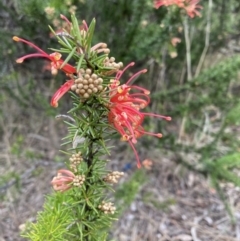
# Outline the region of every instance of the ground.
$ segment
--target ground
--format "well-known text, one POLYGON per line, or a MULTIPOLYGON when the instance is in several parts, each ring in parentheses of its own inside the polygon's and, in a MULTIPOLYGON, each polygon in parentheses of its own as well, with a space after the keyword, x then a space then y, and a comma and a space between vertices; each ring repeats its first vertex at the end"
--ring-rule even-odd
MULTIPOLYGON (((236 222, 232 224, 231 219, 217 193, 211 186, 210 180, 200 175, 187 170, 182 166, 174 162, 173 154, 155 149, 146 151, 138 146, 141 155, 153 161, 152 169, 143 171, 145 180, 135 198, 129 206, 123 207, 124 211, 112 229, 111 233, 113 241, 137 241, 141 240, 148 241, 235 241, 240 240, 240 207, 238 202, 240 197, 239 188, 225 183, 221 184, 225 191, 236 222)), ((0 241, 23 241, 19 234, 26 221, 35 221, 36 214, 42 207, 45 195, 52 192, 50 182, 57 170, 64 166, 64 160, 59 154, 61 139, 66 133, 65 127, 61 121, 55 119, 51 116, 46 116, 37 109, 25 116, 17 109, 15 104, 10 101, 2 104, 5 115, 0 122, 3 131, 0 146, 0 237, 0 241)), ((127 183, 137 170, 134 156, 130 149, 125 146, 112 149, 109 166, 112 170, 121 170, 130 162, 131 166, 126 172, 120 183, 127 183), (120 153, 114 153, 120 149, 120 153)))
MULTIPOLYGON (((140 240, 149 241, 217 241, 229 241, 240 240, 240 216, 238 200, 239 200, 239 189, 228 184, 223 184, 229 198, 229 202, 236 218, 236 223, 232 225, 230 217, 227 213, 223 203, 218 196, 215 190, 211 188, 209 181, 202 176, 189 171, 171 161, 171 155, 159 157, 156 150, 149 154, 153 163, 152 169, 144 171, 145 180, 133 202, 127 207, 114 226, 111 233, 114 241, 136 241, 140 240)), ((32 163, 28 160, 20 160, 12 155, 5 153, 2 154, 2 159, 14 175, 0 188, 2 199, 0 205, 0 241, 19 241, 23 240, 19 235, 19 231, 23 228, 26 221, 34 221, 36 216, 37 211, 41 210, 44 199, 44 195, 52 191, 49 183, 56 172, 63 164, 60 162, 52 161, 50 157, 56 154, 47 147, 47 137, 44 137, 45 144, 46 159, 35 159, 32 163), (17 179, 15 178, 17 174, 20 174, 17 179)), ((127 163, 120 154, 116 154, 110 166, 116 169, 117 167, 121 168, 127 163)), ((121 183, 127 182, 136 170, 134 162, 131 169, 127 171, 121 183)), ((3 174, 8 171, 2 167, 3 174)))

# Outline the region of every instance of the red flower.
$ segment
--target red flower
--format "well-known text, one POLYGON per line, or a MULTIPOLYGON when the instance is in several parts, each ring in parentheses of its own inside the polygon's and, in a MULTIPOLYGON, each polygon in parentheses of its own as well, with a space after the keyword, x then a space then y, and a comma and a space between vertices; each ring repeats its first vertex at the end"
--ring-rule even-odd
POLYGON ((152 133, 145 131, 142 125, 143 121, 146 116, 151 116, 164 119, 170 121, 172 117, 168 117, 151 113, 140 112, 140 110, 144 108, 149 104, 150 100, 149 96, 147 96, 151 93, 147 90, 141 87, 133 85, 130 85, 133 79, 134 79, 142 73, 148 72, 144 69, 134 74, 126 83, 127 84, 120 85, 120 79, 122 75, 129 67, 134 65, 134 63, 130 63, 129 65, 124 68, 124 70, 119 70, 116 75, 115 79, 113 80, 109 86, 110 92, 110 99, 108 119, 109 121, 116 129, 121 135, 123 141, 128 141, 134 152, 137 160, 137 166, 140 167, 141 165, 137 152, 134 146, 135 143, 137 143, 137 138, 138 138, 145 134, 155 136, 161 138, 163 134, 159 133, 152 133), (130 93, 131 90, 135 90, 140 91, 137 93, 130 93))
POLYGON ((181 42, 181 39, 176 37, 174 37, 171 39, 171 43, 174 47, 178 46, 176 45, 181 42))
POLYGON ((174 5, 174 4, 178 6, 179 7, 183 7, 184 5, 184 1, 186 0, 154 0, 154 8, 158 9, 159 7, 163 6, 167 6, 174 5))
POLYGON ((192 18, 196 15, 200 17, 201 15, 199 11, 196 9, 202 9, 202 6, 198 5, 196 4, 198 4, 200 0, 186 0, 186 4, 187 4, 184 8, 189 16, 192 18))
POLYGON ((196 4, 198 4, 200 0, 154 0, 154 8, 158 9, 159 7, 164 6, 176 5, 180 8, 181 8, 185 9, 188 15, 192 18, 196 15, 199 16, 201 16, 200 12, 197 10, 195 9, 202 9, 202 6, 198 5, 196 4))
POLYGON ((162 6, 166 6, 173 5, 174 4, 174 0, 154 0, 154 8, 158 9, 158 8, 162 6))
POLYGON ((150 170, 151 170, 153 165, 153 161, 149 159, 145 159, 142 163, 145 169, 150 170))
POLYGON ((75 176, 71 171, 62 169, 63 170, 58 170, 56 178, 55 176, 51 182, 52 186, 53 184, 53 188, 55 191, 59 191, 63 192, 71 188, 72 187, 75 176))
POLYGON ((58 107, 58 102, 61 97, 67 92, 69 91, 71 87, 74 83, 74 80, 70 79, 72 80, 69 80, 66 82, 56 91, 51 100, 51 106, 56 107, 58 107))
POLYGON ((28 45, 34 48, 39 52, 37 53, 29 54, 22 57, 16 60, 17 63, 22 63, 25 59, 35 57, 41 57, 49 59, 51 62, 51 66, 52 74, 56 74, 58 69, 64 70, 63 71, 67 74, 72 74, 76 73, 76 68, 67 63, 61 68, 62 63, 64 62, 61 58, 61 54, 57 52, 51 53, 53 54, 48 54, 34 44, 30 42, 20 38, 16 36, 14 36, 13 39, 14 41, 26 43, 28 45))

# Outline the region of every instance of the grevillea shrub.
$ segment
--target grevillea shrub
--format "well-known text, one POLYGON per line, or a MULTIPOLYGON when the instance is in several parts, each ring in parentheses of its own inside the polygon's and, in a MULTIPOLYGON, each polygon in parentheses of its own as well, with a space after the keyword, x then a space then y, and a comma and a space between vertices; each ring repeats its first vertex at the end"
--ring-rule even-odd
POLYGON ((126 81, 126 71, 135 64, 132 62, 124 67, 123 62, 116 62, 114 57, 109 56, 110 51, 105 43, 92 44, 95 26, 95 19, 88 25, 84 20, 80 26, 73 15, 71 21, 61 14, 62 21, 66 24, 64 29, 51 30, 61 46, 58 50, 54 49, 51 54, 46 52, 34 44, 22 38, 14 36, 13 41, 24 43, 37 51, 34 53, 28 54, 17 59, 17 63, 21 63, 29 58, 44 58, 48 60, 50 65, 46 67, 54 76, 61 70, 66 76, 66 82, 53 94, 50 105, 55 109, 64 99, 63 94, 71 94, 72 107, 65 116, 68 133, 63 144, 72 146, 63 151, 66 155, 66 169, 58 170, 51 183, 55 192, 46 199, 43 211, 38 214, 37 223, 29 224, 23 235, 31 240, 105 240, 108 234, 107 229, 116 218, 116 209, 113 203, 106 196, 106 190, 112 190, 112 186, 125 174, 118 171, 107 171, 106 166, 106 156, 110 153, 107 143, 115 133, 121 135, 121 140, 127 142, 135 154, 137 167, 141 168, 141 161, 135 146, 139 137, 149 135, 161 138, 162 133, 151 133, 144 129, 143 122, 146 117, 152 117, 170 121, 170 117, 142 111, 150 104, 149 90, 133 84, 134 79, 147 72, 146 68, 130 76, 126 81))

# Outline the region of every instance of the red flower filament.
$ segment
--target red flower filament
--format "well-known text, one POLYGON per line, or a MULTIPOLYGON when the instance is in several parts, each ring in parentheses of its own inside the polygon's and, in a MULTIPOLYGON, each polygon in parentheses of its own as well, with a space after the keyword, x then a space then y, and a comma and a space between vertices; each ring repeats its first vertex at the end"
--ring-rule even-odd
POLYGON ((62 85, 55 93, 52 97, 51 102, 51 106, 56 108, 57 106, 58 108, 58 102, 61 97, 70 90, 71 86, 74 84, 74 80, 70 79, 72 80, 69 80, 62 85))

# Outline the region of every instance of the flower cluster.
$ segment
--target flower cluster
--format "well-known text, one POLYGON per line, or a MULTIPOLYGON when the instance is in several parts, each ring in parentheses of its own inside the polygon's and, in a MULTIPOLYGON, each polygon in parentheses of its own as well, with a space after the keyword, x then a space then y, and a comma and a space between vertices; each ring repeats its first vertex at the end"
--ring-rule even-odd
POLYGON ((201 6, 197 4, 201 1, 199 0, 154 0, 154 7, 157 9, 162 6, 165 6, 176 5, 180 8, 183 8, 191 18, 195 17, 195 15, 197 16, 201 16, 200 12, 196 9, 202 9, 202 6, 201 6))
POLYGON ((63 169, 59 170, 58 169, 57 176, 55 176, 51 182, 52 185, 54 190, 56 191, 60 191, 62 192, 66 191, 72 187, 73 179, 74 181, 75 176, 71 171, 63 169))
POLYGON ((77 172, 77 168, 79 164, 83 161, 83 156, 82 158, 81 152, 79 152, 77 153, 72 155, 69 160, 70 162, 70 167, 75 173, 77 172))
POLYGON ((118 179, 120 179, 124 174, 124 172, 122 172, 114 171, 109 173, 102 179, 106 182, 112 184, 118 183, 118 179))
POLYGON ((103 80, 103 79, 97 76, 99 75, 96 74, 91 72, 93 71, 89 68, 85 70, 81 68, 78 74, 80 76, 76 79, 75 79, 74 83, 71 87, 72 92, 73 91, 81 97, 82 97, 86 99, 90 97, 92 93, 96 93, 102 91, 103 89, 103 84, 102 86, 103 80))
POLYGON ((137 76, 148 71, 144 69, 136 73, 124 84, 120 85, 120 79, 122 75, 129 67, 134 65, 133 62, 125 67, 123 71, 118 71, 114 80, 113 78, 109 84, 110 96, 109 110, 108 119, 109 121, 121 135, 121 140, 129 143, 133 150, 135 154, 137 161, 138 168, 141 164, 137 152, 134 146, 137 142, 138 138, 145 134, 162 138, 162 133, 153 133, 145 131, 142 125, 145 117, 150 116, 164 119, 170 121, 171 117, 159 115, 158 114, 142 112, 140 110, 148 106, 150 99, 149 97, 150 91, 147 90, 139 86, 131 85, 131 83, 137 76), (130 93, 131 90, 140 91, 138 92, 130 93))
POLYGON ((103 201, 98 207, 98 208, 104 212, 106 214, 114 214, 116 209, 116 207, 112 204, 114 203, 108 202, 103 201))
POLYGON ((113 69, 109 71, 105 71, 104 74, 108 74, 109 75, 117 71, 123 67, 123 63, 121 62, 116 63, 115 60, 115 58, 114 57, 108 58, 110 57, 106 57, 104 60, 104 65, 105 67, 109 67, 113 69))
POLYGON ((76 175, 72 172, 68 170, 62 169, 57 171, 57 176, 54 177, 51 182, 52 185, 54 190, 57 191, 64 192, 73 187, 73 186, 78 187, 82 186, 85 180, 85 175, 76 175))
POLYGON ((73 180, 73 186, 80 187, 82 186, 86 178, 85 179, 85 175, 75 175, 74 179, 73 180))

